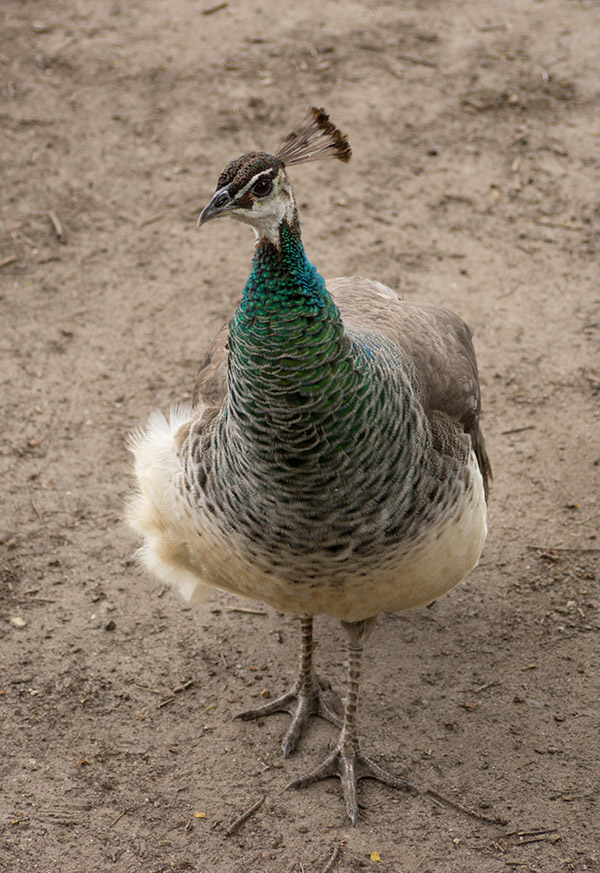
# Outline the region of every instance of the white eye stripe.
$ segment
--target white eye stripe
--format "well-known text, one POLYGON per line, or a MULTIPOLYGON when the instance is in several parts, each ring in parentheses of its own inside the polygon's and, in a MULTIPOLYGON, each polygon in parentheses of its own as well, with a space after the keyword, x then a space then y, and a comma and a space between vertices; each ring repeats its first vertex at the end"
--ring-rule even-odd
POLYGON ((264 178, 270 181, 274 182, 277 176, 274 176, 272 167, 265 170, 261 171, 253 176, 251 180, 241 189, 236 194, 234 199, 236 200, 241 197, 256 184, 256 182, 262 178, 264 178))

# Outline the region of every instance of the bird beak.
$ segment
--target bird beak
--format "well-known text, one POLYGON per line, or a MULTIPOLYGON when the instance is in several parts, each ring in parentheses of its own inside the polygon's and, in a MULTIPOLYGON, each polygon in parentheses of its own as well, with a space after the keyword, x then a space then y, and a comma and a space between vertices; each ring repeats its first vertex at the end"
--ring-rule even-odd
POLYGON ((221 215, 226 213, 228 209, 233 208, 233 202, 226 187, 216 191, 208 205, 203 209, 198 218, 197 225, 199 227, 205 223, 221 215))

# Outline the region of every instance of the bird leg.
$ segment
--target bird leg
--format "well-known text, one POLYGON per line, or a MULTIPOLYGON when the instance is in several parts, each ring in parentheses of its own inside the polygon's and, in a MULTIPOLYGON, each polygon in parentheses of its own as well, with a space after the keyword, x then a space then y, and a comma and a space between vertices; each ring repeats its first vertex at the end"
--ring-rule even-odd
POLYGON ((286 759, 296 748, 304 728, 310 716, 315 715, 321 716, 339 726, 342 724, 341 718, 325 703, 322 692, 330 687, 329 683, 319 678, 313 670, 313 620, 311 615, 301 615, 300 620, 301 640, 300 664, 298 677, 294 685, 288 692, 260 707, 242 712, 235 717, 248 720, 284 711, 292 714, 292 721, 282 743, 283 754, 286 759))
POLYGON ((388 785, 416 794, 417 790, 412 784, 392 775, 362 753, 359 743, 357 725, 358 702, 362 655, 364 643, 375 623, 375 617, 357 622, 342 622, 348 638, 348 679, 347 694, 344 705, 344 719, 338 743, 333 751, 322 764, 305 776, 292 781, 287 787, 299 788, 332 776, 338 776, 341 781, 348 815, 353 825, 357 824, 358 816, 357 785, 360 778, 373 778, 388 785))

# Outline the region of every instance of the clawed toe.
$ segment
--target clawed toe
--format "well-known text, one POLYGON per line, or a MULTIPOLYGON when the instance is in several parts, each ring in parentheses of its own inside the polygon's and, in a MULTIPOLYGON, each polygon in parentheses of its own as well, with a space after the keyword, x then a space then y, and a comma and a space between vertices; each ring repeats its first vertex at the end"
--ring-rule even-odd
POLYGON ((249 709, 236 714, 233 718, 244 720, 251 720, 279 712, 293 712, 293 702, 297 697, 295 690, 293 689, 265 704, 253 709, 249 709))
POLYGON ((255 709, 250 709, 238 714, 236 718, 244 720, 250 720, 270 715, 279 712, 288 712, 292 717, 292 721, 286 733, 282 743, 283 756, 286 758, 296 750, 304 729, 311 716, 319 716, 333 723, 339 727, 342 725, 342 718, 324 701, 323 690, 330 688, 329 683, 315 676, 313 684, 308 691, 300 690, 297 686, 279 697, 255 709))
POLYGON ((357 796, 358 780, 365 778, 371 778, 390 786, 410 793, 414 795, 418 794, 418 789, 412 784, 388 772, 366 756, 358 748, 352 756, 343 754, 339 746, 326 758, 323 763, 305 776, 291 781, 286 787, 291 788, 303 788, 315 782, 334 776, 338 776, 341 782, 348 815, 354 827, 357 823, 359 814, 357 796))

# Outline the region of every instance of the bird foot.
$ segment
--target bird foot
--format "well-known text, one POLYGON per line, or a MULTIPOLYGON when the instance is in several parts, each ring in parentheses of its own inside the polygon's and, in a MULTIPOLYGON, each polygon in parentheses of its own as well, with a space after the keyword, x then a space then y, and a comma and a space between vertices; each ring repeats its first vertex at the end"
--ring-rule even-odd
POLYGON ((301 690, 298 683, 288 692, 262 706, 239 713, 235 717, 244 720, 254 719, 280 712, 288 712, 292 717, 292 721, 282 743, 283 754, 285 759, 295 751, 306 724, 312 715, 319 716, 341 727, 342 719, 324 700, 323 691, 331 688, 330 683, 315 676, 313 684, 309 691, 301 690))
POLYGON ((341 781, 347 812, 353 826, 357 824, 359 813, 357 797, 357 789, 358 781, 363 778, 372 778, 392 787, 406 791, 414 795, 419 794, 416 786, 389 773, 365 755, 357 748, 353 755, 344 755, 338 745, 322 764, 306 775, 290 782, 286 787, 291 788, 302 788, 315 782, 337 775, 341 781))

